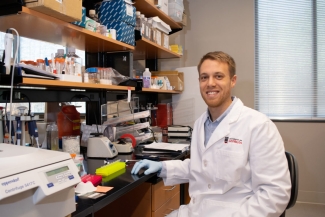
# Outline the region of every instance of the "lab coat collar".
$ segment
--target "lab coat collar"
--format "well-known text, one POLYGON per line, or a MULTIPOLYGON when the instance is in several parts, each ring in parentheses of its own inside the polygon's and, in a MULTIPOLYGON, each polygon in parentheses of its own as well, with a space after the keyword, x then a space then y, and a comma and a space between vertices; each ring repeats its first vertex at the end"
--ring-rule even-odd
MULTIPOLYGON (((243 107, 244 106, 242 102, 238 97, 237 100, 235 104, 227 116, 223 119, 219 125, 215 130, 211 136, 205 148, 204 145, 204 123, 205 119, 201 122, 200 131, 200 132, 203 137, 203 141, 200 146, 205 150, 206 150, 215 143, 226 136, 229 135, 230 131, 230 124, 231 124, 237 121, 239 117, 243 107)), ((205 115, 209 115, 208 113, 205 115)))

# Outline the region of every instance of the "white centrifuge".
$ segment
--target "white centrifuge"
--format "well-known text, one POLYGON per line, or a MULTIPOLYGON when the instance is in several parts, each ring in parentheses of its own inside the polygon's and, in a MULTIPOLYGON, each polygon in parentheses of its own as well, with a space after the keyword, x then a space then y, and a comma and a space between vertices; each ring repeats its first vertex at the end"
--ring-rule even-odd
POLYGON ((74 186, 80 182, 80 177, 78 173, 78 169, 68 153, 47 150, 29 147, 26 147, 0 143, 0 215, 4 217, 18 217, 22 216, 27 217, 63 217, 70 214, 76 210, 74 186))

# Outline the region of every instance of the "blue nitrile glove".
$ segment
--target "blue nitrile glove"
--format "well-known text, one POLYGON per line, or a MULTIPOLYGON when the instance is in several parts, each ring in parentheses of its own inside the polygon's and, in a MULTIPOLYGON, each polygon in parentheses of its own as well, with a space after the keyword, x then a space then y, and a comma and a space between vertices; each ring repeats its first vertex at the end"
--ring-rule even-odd
POLYGON ((153 161, 145 159, 136 163, 133 168, 131 172, 131 174, 138 174, 139 170, 142 168, 148 169, 143 173, 146 175, 157 172, 161 171, 162 167, 162 163, 161 162, 153 161))

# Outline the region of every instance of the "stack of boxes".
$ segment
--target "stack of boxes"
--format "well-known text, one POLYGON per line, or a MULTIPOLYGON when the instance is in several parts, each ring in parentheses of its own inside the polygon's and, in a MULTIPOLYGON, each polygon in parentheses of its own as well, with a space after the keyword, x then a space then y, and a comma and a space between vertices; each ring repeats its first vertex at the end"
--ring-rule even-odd
POLYGON ((112 0, 108 1, 104 1, 96 5, 96 12, 98 15, 99 20, 101 24, 106 26, 108 30, 109 29, 116 29, 116 40, 118 40, 133 46, 135 45, 135 40, 134 31, 136 23, 136 16, 135 12, 136 10, 134 6, 129 2, 125 0, 112 0))

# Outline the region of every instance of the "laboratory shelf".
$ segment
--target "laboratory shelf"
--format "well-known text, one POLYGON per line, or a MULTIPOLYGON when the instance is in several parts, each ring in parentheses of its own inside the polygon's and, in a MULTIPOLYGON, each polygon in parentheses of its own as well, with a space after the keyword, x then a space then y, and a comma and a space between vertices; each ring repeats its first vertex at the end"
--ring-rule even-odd
POLYGON ((151 41, 147 39, 143 38, 136 41, 136 49, 134 52, 134 60, 153 59, 162 59, 175 58, 179 58, 182 56, 170 50, 151 41))
POLYGON ((170 90, 153 89, 149 88, 142 88, 142 91, 145 92, 149 92, 162 93, 166 93, 177 94, 182 93, 182 91, 170 90))
POLYGON ((116 90, 128 90, 128 88, 131 88, 131 90, 135 90, 135 88, 133 87, 122 86, 112 85, 98 84, 88 83, 74 82, 55 80, 42 79, 28 78, 24 77, 22 83, 19 85, 32 86, 51 87, 58 87, 62 88, 63 87, 67 88, 80 89, 97 89, 116 90))
POLYGON ((15 28, 19 32, 20 36, 49 42, 66 46, 71 46, 83 51, 90 52, 119 51, 134 50, 133 46, 124 43, 104 36, 100 34, 96 33, 69 23, 39 12, 30 9, 22 6, 22 11, 20 11, 16 14, 0 17, 0 31, 4 32, 9 28, 15 28))
POLYGON ((136 1, 135 2, 135 6, 137 10, 138 11, 139 11, 147 17, 152 17, 157 16, 163 21, 167 24, 170 25, 171 29, 182 29, 182 26, 176 22, 170 17, 162 11, 160 10, 153 4, 148 0, 138 0, 136 1))

